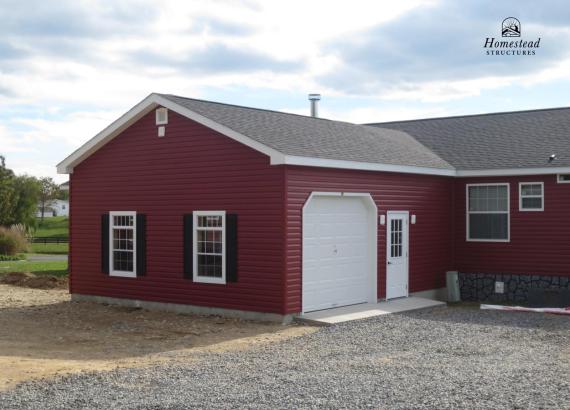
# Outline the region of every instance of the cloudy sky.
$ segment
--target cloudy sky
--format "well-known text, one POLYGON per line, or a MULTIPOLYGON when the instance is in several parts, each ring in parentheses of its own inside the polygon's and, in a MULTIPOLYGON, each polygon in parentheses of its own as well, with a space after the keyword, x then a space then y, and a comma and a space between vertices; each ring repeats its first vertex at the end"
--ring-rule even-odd
POLYGON ((570 4, 564 0, 521 1, 465 0, 308 1, 228 0, 178 1, 124 0, 102 1, 76 0, 0 0, 0 152, 17 173, 52 176, 62 183, 68 176, 56 174, 54 165, 152 91, 299 113, 308 113, 307 92, 321 92, 321 116, 358 123, 562 106, 570 105, 570 4), (486 37, 500 37, 500 22, 511 15, 521 20, 523 39, 542 40, 535 56, 486 56, 483 47, 486 37))

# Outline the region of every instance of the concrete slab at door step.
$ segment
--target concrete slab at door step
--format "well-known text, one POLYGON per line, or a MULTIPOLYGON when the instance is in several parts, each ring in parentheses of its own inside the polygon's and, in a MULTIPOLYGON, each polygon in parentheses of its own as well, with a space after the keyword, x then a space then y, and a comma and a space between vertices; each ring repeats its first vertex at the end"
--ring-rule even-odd
POLYGON ((363 319, 383 315, 437 307, 445 307, 447 303, 435 300, 417 297, 408 297, 375 303, 369 303, 340 307, 303 314, 296 318, 297 321, 323 326, 336 324, 354 320, 363 319))

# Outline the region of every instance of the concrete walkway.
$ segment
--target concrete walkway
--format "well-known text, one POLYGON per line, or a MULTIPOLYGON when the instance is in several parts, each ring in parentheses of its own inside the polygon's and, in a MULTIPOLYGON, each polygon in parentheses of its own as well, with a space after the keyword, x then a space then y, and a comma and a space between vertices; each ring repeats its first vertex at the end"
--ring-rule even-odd
POLYGON ((319 325, 330 325, 355 320, 393 313, 398 313, 429 308, 446 306, 445 302, 429 299, 417 297, 408 297, 375 303, 369 303, 347 306, 307 313, 300 316, 298 320, 319 325))

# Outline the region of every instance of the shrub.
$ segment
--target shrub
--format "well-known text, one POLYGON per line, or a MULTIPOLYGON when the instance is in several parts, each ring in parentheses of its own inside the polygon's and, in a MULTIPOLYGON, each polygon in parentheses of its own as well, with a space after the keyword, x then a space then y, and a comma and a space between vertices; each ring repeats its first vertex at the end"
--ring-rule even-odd
POLYGON ((16 261, 25 260, 26 258, 25 254, 21 254, 11 255, 0 254, 0 262, 11 261, 16 261))
POLYGON ((19 227, 15 226, 10 228, 0 227, 0 254, 7 255, 15 255, 19 253, 27 251, 28 245, 24 234, 19 227))

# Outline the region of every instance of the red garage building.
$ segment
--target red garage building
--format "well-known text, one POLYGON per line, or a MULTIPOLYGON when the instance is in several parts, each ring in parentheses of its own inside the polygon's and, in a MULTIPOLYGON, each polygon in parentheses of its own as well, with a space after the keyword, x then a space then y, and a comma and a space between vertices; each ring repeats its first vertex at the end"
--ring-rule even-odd
POLYGON ((445 296, 445 271, 459 270, 464 299, 524 300, 530 287, 570 287, 570 219, 566 212, 570 204, 570 108, 365 125, 360 125, 153 93, 58 165, 58 172, 70 174, 70 290, 74 297, 112 302, 230 314, 265 313, 267 318, 288 318, 297 313, 418 294, 430 297, 445 296), (504 293, 495 293, 495 282, 504 284, 504 293))

